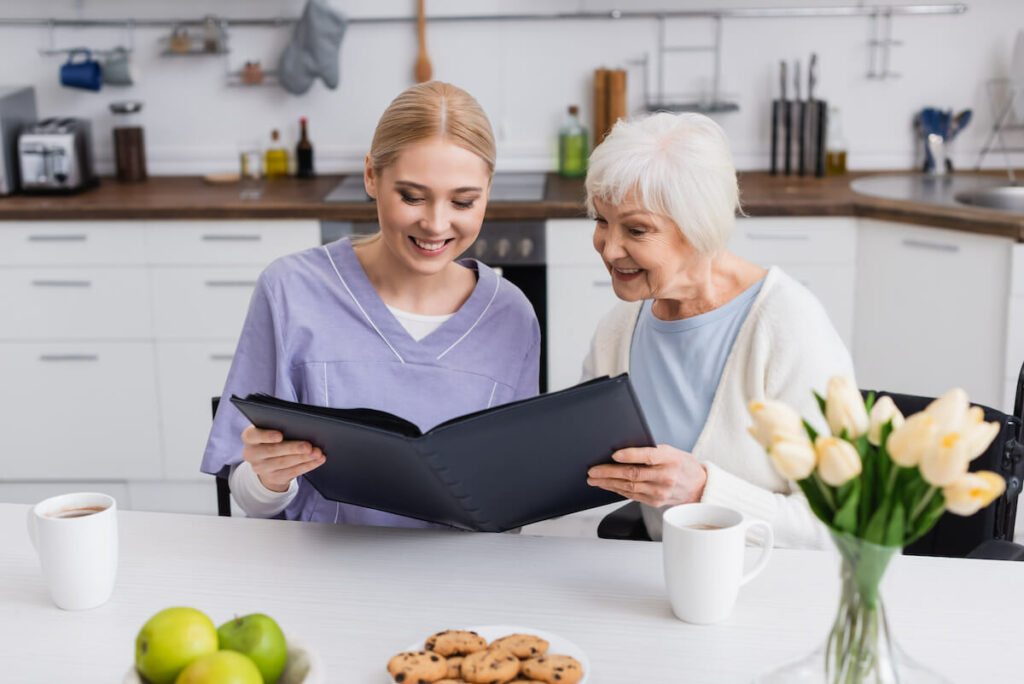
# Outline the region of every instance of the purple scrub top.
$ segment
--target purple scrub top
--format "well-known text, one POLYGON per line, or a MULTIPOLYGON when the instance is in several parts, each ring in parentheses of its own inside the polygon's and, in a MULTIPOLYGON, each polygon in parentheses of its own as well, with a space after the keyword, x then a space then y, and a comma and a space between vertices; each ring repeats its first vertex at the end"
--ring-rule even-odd
MULTIPOLYGON (((227 476, 231 465, 241 463, 241 434, 250 422, 226 399, 258 392, 308 404, 344 408, 370 408, 391 412, 426 430, 450 418, 531 396, 538 393, 540 331, 532 306, 520 290, 484 264, 470 258, 457 262, 477 272, 477 284, 467 301, 445 323, 417 342, 388 310, 362 268, 348 238, 274 260, 259 276, 201 464, 202 472, 227 476)), ((286 519, 406 527, 438 527, 423 521, 324 499, 304 478, 299 478, 299 493, 283 512, 286 519)))

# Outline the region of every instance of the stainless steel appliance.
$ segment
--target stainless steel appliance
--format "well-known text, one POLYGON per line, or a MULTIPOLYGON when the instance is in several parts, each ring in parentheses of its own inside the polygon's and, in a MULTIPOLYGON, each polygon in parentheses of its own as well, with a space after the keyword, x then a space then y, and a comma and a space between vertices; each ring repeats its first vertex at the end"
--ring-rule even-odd
MULTIPOLYGON (((499 271, 505 278, 520 288, 534 307, 542 334, 540 362, 540 392, 547 391, 547 356, 546 341, 547 319, 547 294, 545 224, 543 220, 529 221, 485 221, 478 238, 464 255, 478 259, 499 271)), ((544 197, 546 173, 499 173, 494 176, 489 202, 541 201, 544 197)), ((377 222, 333 222, 325 221, 321 223, 321 240, 325 243, 347 236, 370 235, 378 231, 377 222)), ((328 202, 353 202, 372 201, 365 193, 362 174, 354 174, 347 177, 324 198, 328 202)))
POLYGON ((93 158, 90 123, 86 120, 78 118, 49 118, 38 122, 21 133, 18 144, 22 182, 22 189, 27 192, 66 193, 79 191, 98 184, 93 158))
POLYGON ((18 138, 23 129, 33 124, 36 120, 36 103, 34 87, 29 86, 0 88, 0 195, 7 195, 20 191, 20 181, 18 151, 18 138))

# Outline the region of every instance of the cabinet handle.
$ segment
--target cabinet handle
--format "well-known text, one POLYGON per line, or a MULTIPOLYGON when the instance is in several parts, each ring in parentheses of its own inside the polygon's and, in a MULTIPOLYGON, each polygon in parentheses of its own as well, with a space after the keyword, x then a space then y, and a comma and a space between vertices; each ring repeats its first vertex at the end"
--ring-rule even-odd
POLYGON ((30 242, 84 242, 88 239, 86 234, 34 234, 27 237, 30 242))
POLYGON ((783 234, 761 233, 752 233, 748 234, 748 239, 759 240, 790 241, 806 241, 810 240, 810 236, 807 234, 783 234))
POLYGON ((85 280, 33 280, 31 285, 38 287, 67 287, 86 288, 91 287, 91 281, 85 280))
POLYGON ((593 280, 593 286, 600 287, 611 287, 613 283, 609 280, 593 280))
POLYGON ((257 285, 257 281, 239 280, 207 280, 204 284, 208 287, 237 287, 252 288, 257 285))
POLYGON ((257 234, 204 234, 201 239, 204 241, 244 241, 253 242, 261 240, 261 235, 257 234))
POLYGON ((208 356, 211 361, 231 361, 233 358, 233 354, 217 353, 213 353, 208 356))
POLYGON ((64 362, 68 361, 77 362, 94 362, 99 360, 98 354, 42 354, 39 358, 40 361, 47 362, 64 362))
POLYGON ((955 253, 960 251, 960 247, 956 245, 944 243, 938 243, 913 239, 903 239, 902 244, 908 247, 928 249, 939 251, 955 253))

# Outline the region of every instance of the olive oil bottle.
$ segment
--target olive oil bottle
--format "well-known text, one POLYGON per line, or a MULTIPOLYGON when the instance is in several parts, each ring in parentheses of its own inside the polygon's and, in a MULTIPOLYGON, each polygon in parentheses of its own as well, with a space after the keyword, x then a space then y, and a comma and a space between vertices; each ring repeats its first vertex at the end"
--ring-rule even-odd
POLYGON ((264 159, 265 173, 266 179, 273 179, 289 176, 289 167, 288 152, 281 144, 279 138, 279 131, 275 128, 271 133, 271 143, 265 152, 264 159))

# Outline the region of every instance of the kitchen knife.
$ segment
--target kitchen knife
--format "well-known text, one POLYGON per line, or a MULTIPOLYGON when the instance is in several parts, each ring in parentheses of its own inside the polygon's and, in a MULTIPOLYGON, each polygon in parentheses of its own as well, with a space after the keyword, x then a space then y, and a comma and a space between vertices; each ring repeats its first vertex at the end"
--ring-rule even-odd
POLYGON ((797 173, 801 176, 805 175, 806 111, 806 104, 801 98, 800 65, 800 61, 796 60, 794 64, 794 75, 795 95, 794 104, 797 114, 797 128, 796 132, 797 142, 797 173))
POLYGON ((815 99, 814 95, 817 83, 817 53, 811 53, 808 69, 808 97, 806 105, 805 162, 807 172, 813 171, 815 175, 820 177, 824 173, 823 144, 823 131, 824 121, 821 115, 821 102, 815 99))
POLYGON ((770 175, 777 175, 778 171, 779 137, 779 131, 785 112, 784 96, 785 62, 780 62, 782 72, 782 92, 779 98, 772 99, 771 120, 771 126, 770 169, 770 175))
POLYGON ((790 107, 787 98, 787 66, 784 60, 780 63, 781 89, 781 108, 783 115, 784 140, 783 166, 785 175, 791 174, 791 147, 792 119, 790 107))

